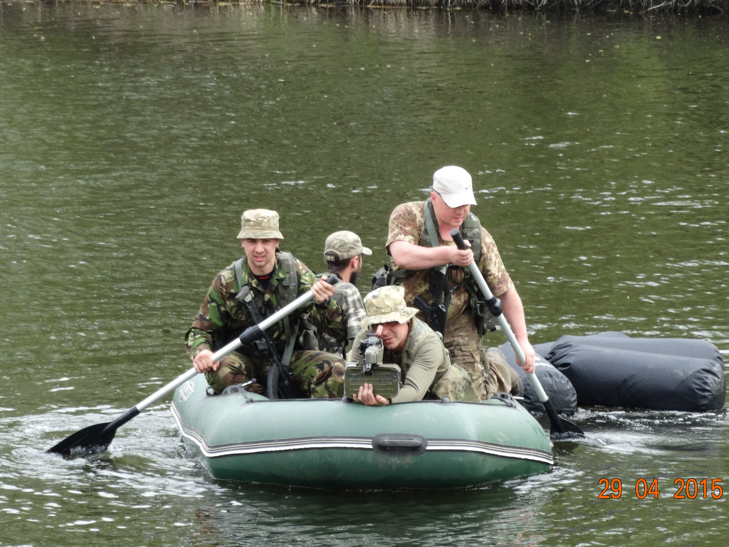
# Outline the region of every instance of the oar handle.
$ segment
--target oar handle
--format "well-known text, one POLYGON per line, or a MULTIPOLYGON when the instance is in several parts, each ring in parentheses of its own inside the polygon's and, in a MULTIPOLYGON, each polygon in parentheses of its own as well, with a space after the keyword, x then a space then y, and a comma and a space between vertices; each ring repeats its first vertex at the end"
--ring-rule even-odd
MULTIPOLYGON (((314 295, 311 289, 258 324, 248 328, 237 338, 213 354, 212 361, 214 363, 243 345, 251 342, 258 338, 260 332, 272 326, 295 310, 314 299, 314 295)), ((140 412, 198 374, 194 367, 187 371, 136 405, 136 409, 140 412)), ((337 275, 332 275, 325 281, 333 286, 338 280, 337 275)))

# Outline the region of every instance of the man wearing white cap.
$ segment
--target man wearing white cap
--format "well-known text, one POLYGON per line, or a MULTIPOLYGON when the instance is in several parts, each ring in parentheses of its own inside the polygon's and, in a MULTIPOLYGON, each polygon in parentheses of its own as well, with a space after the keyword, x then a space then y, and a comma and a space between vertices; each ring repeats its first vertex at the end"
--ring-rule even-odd
POLYGON ((325 242, 324 257, 328 271, 338 276, 341 281, 336 284, 333 299, 338 303, 342 310, 342 322, 341 327, 335 336, 324 332, 318 334, 319 350, 343 356, 347 345, 350 345, 360 329, 360 323, 366 314, 361 294, 356 286, 363 264, 363 255, 372 255, 371 249, 363 246, 360 237, 350 231, 339 231, 329 235, 325 242))
POLYGON ((521 299, 504 266, 493 238, 481 225, 477 217, 470 212, 470 206, 476 205, 470 174, 460 166, 445 166, 433 174, 433 188, 427 201, 401 204, 391 213, 386 247, 395 267, 388 281, 404 286, 406 302, 411 306, 419 296, 429 305, 433 305, 433 294, 441 292, 443 304, 447 310, 444 341, 453 361, 469 371, 482 399, 490 398, 496 391, 512 391, 512 383, 518 381, 501 359, 485 353, 481 340, 485 332, 488 321, 482 296, 466 267, 474 260, 493 294, 501 300, 502 310, 527 358, 522 366, 526 372, 534 372, 534 351, 529 341, 521 299), (459 229, 463 237, 470 245, 470 249, 458 250, 450 234, 451 229, 459 229))

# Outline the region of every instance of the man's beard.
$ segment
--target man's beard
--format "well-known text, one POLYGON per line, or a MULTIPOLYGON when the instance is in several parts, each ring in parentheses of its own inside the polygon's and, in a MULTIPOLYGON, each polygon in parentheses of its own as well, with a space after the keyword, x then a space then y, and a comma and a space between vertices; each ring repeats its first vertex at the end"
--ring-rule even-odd
POLYGON ((353 272, 352 273, 350 276, 350 280, 349 282, 354 285, 356 285, 357 281, 359 278, 361 271, 361 267, 359 271, 353 272))

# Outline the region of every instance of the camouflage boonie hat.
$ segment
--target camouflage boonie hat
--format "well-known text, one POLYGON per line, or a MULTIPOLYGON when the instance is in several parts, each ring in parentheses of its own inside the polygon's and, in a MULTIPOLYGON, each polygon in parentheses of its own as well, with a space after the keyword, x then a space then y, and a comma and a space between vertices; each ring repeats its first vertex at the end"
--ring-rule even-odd
POLYGON ((380 323, 397 322, 402 324, 408 321, 418 313, 419 309, 407 307, 404 298, 404 288, 401 286, 383 286, 369 293, 364 299, 367 316, 360 324, 361 328, 367 330, 371 325, 380 323))
POLYGON ((238 239, 284 239, 279 230, 279 216, 277 212, 263 209, 255 209, 243 212, 241 219, 241 230, 238 235, 238 239))
POLYGON ((371 255, 372 250, 362 245, 360 237, 350 231, 339 231, 332 234, 326 239, 324 253, 325 261, 336 262, 364 254, 371 255))

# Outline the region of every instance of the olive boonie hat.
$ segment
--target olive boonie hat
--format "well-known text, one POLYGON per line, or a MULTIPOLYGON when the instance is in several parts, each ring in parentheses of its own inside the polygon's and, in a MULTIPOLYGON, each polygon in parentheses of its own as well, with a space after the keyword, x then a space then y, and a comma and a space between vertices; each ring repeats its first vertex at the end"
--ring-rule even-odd
POLYGON ((371 255, 372 250, 362 245, 360 237, 350 231, 339 231, 332 234, 326 239, 324 253, 325 261, 336 262, 364 254, 371 255))
POLYGON ((279 216, 277 212, 263 209, 255 209, 243 212, 241 219, 241 230, 237 237, 240 239, 284 239, 279 230, 279 216))
POLYGON ((456 166, 446 166, 435 172, 433 176, 433 190, 441 196, 449 208, 455 208, 467 205, 476 205, 476 201, 473 192, 471 175, 463 168, 456 166))
POLYGON ((376 324, 392 322, 405 323, 418 313, 418 309, 407 307, 404 298, 404 288, 401 286, 383 286, 369 293, 364 299, 364 304, 366 309, 367 315, 362 321, 360 325, 362 329, 368 329, 371 325, 376 324))

